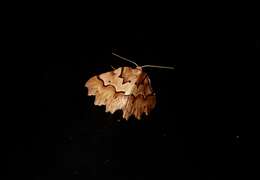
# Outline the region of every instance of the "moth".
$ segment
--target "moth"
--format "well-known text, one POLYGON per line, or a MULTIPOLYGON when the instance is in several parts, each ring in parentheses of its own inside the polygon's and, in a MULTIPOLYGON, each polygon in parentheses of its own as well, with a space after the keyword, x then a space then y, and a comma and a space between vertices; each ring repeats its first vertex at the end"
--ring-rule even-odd
POLYGON ((140 121, 142 114, 149 115, 151 111, 155 108, 156 100, 156 96, 153 90, 151 85, 151 81, 147 74, 143 70, 143 68, 150 67, 173 69, 175 68, 170 67, 151 65, 146 65, 140 66, 136 63, 130 60, 120 56, 114 53, 111 54, 132 63, 136 66, 135 68, 127 67, 120 67, 112 71, 103 73, 92 77, 86 82, 85 86, 88 90, 88 96, 95 96, 94 105, 100 106, 105 105, 107 112, 113 113, 118 110, 123 110, 123 117, 126 121, 132 115, 140 121))

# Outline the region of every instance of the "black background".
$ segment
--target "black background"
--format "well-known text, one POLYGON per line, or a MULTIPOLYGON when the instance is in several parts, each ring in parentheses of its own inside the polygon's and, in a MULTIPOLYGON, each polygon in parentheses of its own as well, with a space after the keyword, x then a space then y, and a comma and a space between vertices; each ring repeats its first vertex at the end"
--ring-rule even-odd
MULTIPOLYGON (((233 115, 238 114, 243 120, 243 112, 235 110, 233 104, 240 103, 235 92, 238 82, 242 79, 242 75, 237 76, 227 73, 227 69, 237 73, 233 68, 242 65, 238 60, 235 64, 220 59, 224 60, 241 58, 241 49, 247 49, 251 41, 244 41, 224 38, 212 40, 205 38, 199 42, 198 39, 176 39, 171 46, 161 47, 160 42, 155 41, 151 44, 150 36, 139 32, 127 37, 127 40, 136 41, 136 45, 131 46, 107 48, 93 47, 85 49, 84 53, 73 51, 61 42, 56 44, 50 40, 47 47, 39 46, 28 58, 38 60, 28 62, 24 61, 19 63, 9 65, 12 70, 10 74, 13 90, 7 106, 15 107, 17 110, 9 114, 7 146, 8 152, 8 177, 31 177, 35 179, 49 179, 53 178, 72 179, 102 179, 106 178, 119 179, 148 179, 152 178, 161 179, 220 179, 224 177, 237 177, 241 176, 240 136, 240 122, 235 119, 233 115), (87 96, 87 89, 83 86, 87 80, 94 75, 109 71, 112 67, 133 66, 111 55, 112 51, 133 60, 140 65, 149 64, 172 66, 177 65, 175 70, 156 69, 148 68, 144 70, 149 74, 153 88, 157 95, 157 102, 156 107, 149 117, 144 116, 140 122, 131 117, 128 122, 122 121, 120 110, 113 115, 104 112, 104 107, 96 107, 93 103, 95 98, 87 96), (190 59, 192 65, 184 66, 179 65, 180 60, 184 61, 190 59), (201 63, 203 71, 196 69, 201 63), (205 60, 202 64, 198 59, 205 60)), ((21 52, 24 59, 28 55, 21 52)))

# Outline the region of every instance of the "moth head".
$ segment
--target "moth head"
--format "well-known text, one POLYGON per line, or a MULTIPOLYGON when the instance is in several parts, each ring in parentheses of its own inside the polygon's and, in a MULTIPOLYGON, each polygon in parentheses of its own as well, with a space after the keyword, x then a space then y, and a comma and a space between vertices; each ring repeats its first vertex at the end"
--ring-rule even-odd
POLYGON ((137 70, 142 71, 142 66, 137 66, 136 68, 137 70))

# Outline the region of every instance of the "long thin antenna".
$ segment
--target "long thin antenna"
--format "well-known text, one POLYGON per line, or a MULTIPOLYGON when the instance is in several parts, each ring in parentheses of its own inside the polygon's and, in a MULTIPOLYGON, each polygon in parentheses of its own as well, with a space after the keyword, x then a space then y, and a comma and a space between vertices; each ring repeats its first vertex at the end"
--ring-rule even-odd
POLYGON ((147 67, 158 68, 171 69, 176 69, 173 67, 164 66, 150 65, 144 65, 140 67, 144 68, 147 67))
POLYGON ((132 63, 136 65, 134 66, 138 66, 137 62, 136 64, 135 62, 123 57, 112 52, 112 56, 113 55, 119 58, 132 63))

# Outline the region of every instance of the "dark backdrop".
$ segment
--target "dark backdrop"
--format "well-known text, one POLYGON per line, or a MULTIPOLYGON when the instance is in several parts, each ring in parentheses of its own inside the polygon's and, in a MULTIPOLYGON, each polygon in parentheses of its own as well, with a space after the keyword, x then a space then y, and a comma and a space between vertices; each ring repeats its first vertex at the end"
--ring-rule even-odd
MULTIPOLYGON (((230 87, 238 81, 234 76, 229 77, 228 81, 224 81, 213 63, 206 62, 202 68, 204 70, 195 75, 196 70, 189 66, 179 66, 179 61, 188 58, 218 59, 220 57, 231 57, 233 53, 238 53, 237 45, 240 42, 230 40, 213 42, 205 39, 200 43, 194 43, 192 39, 179 40, 167 47, 161 47, 160 42, 153 46, 145 46, 149 44, 143 39, 143 34, 138 34, 132 37, 141 42, 134 46, 103 48, 94 47, 86 49, 84 53, 79 53, 63 46, 55 50, 56 44, 35 52, 29 57, 38 61, 17 63, 10 73, 15 83, 11 106, 19 109, 11 114, 19 117, 9 121, 8 140, 8 176, 33 177, 37 179, 49 179, 53 177, 69 179, 102 179, 106 178, 119 179, 148 179, 152 178, 161 179, 217 179, 228 174, 232 176, 237 175, 240 159, 237 159, 239 142, 239 124, 229 112, 239 113, 230 109, 231 104, 238 101, 230 87), (110 66, 117 67, 132 65, 111 55, 112 51, 133 60, 140 65, 149 64, 172 66, 176 65, 176 70, 154 69, 150 68, 145 69, 151 80, 153 88, 157 95, 157 102, 156 107, 149 117, 144 117, 140 122, 131 117, 128 122, 122 121, 120 110, 113 115, 104 112, 104 107, 96 107, 93 103, 95 98, 87 96, 87 89, 83 86, 87 80, 94 75, 112 70, 110 66), (229 97, 223 98, 223 94, 229 97)), ((193 64, 200 62, 194 60, 193 64)))

